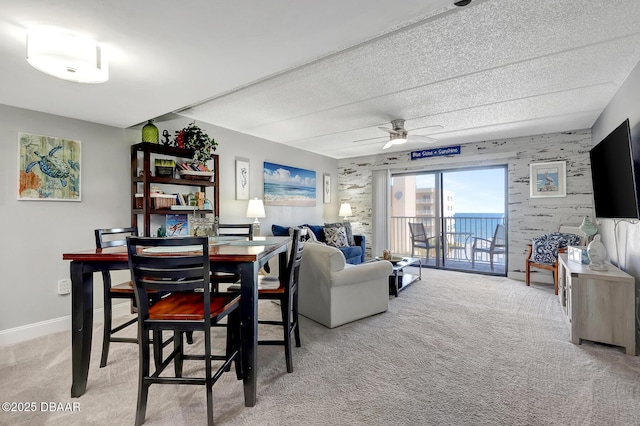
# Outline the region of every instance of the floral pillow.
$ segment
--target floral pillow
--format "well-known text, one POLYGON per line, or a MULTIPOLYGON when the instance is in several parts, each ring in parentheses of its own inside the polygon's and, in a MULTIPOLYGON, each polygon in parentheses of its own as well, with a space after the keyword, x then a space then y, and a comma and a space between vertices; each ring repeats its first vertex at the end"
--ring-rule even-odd
POLYGON ((342 227, 325 227, 324 232, 326 244, 338 248, 345 247, 349 247, 349 244, 345 228, 341 226, 342 227))
POLYGON ((541 264, 554 264, 557 260, 559 248, 565 248, 569 245, 579 245, 581 241, 579 236, 572 234, 567 234, 555 232, 532 239, 532 252, 531 261, 541 264))

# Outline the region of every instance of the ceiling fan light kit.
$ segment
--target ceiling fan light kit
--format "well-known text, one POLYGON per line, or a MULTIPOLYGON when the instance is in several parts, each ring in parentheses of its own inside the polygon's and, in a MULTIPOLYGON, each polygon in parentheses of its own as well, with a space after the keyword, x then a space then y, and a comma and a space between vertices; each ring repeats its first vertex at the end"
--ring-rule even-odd
POLYGON ((424 136, 417 135, 413 135, 409 136, 407 131, 404 127, 405 119, 395 119, 391 121, 392 129, 381 127, 378 128, 389 133, 389 141, 384 145, 382 149, 387 149, 394 145, 398 145, 413 141, 429 143, 435 142, 435 139, 424 136))

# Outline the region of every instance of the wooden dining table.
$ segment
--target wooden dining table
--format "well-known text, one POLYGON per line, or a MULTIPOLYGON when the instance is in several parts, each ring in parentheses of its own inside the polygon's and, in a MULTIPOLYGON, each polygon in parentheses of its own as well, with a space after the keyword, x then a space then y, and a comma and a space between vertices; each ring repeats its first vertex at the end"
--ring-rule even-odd
MULTIPOLYGON (((258 271, 272 256, 279 255, 280 274, 284 273, 286 266, 287 247, 290 237, 255 237, 251 240, 243 239, 223 239, 217 240, 213 237, 210 244, 210 271, 238 273, 241 279, 241 344, 245 406, 254 406, 257 399, 257 369, 258 271)), ((64 253, 62 259, 71 261, 70 267, 72 304, 72 378, 71 397, 79 397, 85 393, 87 389, 93 326, 93 273, 108 270, 123 270, 129 268, 126 247, 103 248, 64 253)))

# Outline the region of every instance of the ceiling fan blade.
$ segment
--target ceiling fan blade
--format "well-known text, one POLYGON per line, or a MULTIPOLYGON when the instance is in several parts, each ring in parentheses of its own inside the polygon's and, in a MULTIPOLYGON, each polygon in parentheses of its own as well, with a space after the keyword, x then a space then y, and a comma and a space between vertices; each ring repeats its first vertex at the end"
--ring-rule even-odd
POLYGON ((408 142, 412 142, 431 143, 435 143, 437 140, 433 138, 421 135, 409 135, 407 139, 408 142))
POLYGON ((378 127, 379 129, 387 132, 391 134, 399 134, 399 132, 395 130, 387 128, 382 127, 378 127))
POLYGON ((385 145, 384 145, 382 149, 384 150, 389 148, 393 145, 392 141, 387 142, 385 145))
POLYGON ((378 136, 380 137, 367 138, 350 141, 353 143, 357 143, 376 140, 380 140, 389 139, 385 136, 378 136))

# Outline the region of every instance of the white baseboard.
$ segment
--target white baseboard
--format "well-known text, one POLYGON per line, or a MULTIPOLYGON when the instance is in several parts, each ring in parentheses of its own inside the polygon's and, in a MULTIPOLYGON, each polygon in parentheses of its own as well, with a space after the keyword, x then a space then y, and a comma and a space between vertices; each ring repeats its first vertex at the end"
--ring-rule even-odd
MULTIPOLYGON (((52 319, 4 330, 0 330, 0 346, 6 346, 44 336, 55 333, 66 331, 71 329, 71 315, 52 319)), ((113 318, 130 314, 130 302, 116 304, 113 306, 112 313, 113 318)), ((94 310, 94 325, 103 323, 104 309, 100 308, 94 310)))
MULTIPOLYGON (((531 277, 531 281, 536 283, 549 284, 554 284, 553 278, 551 274, 540 274, 533 272, 531 277)), ((512 271, 507 274, 508 278, 520 281, 525 281, 525 272, 516 272, 512 271)))

